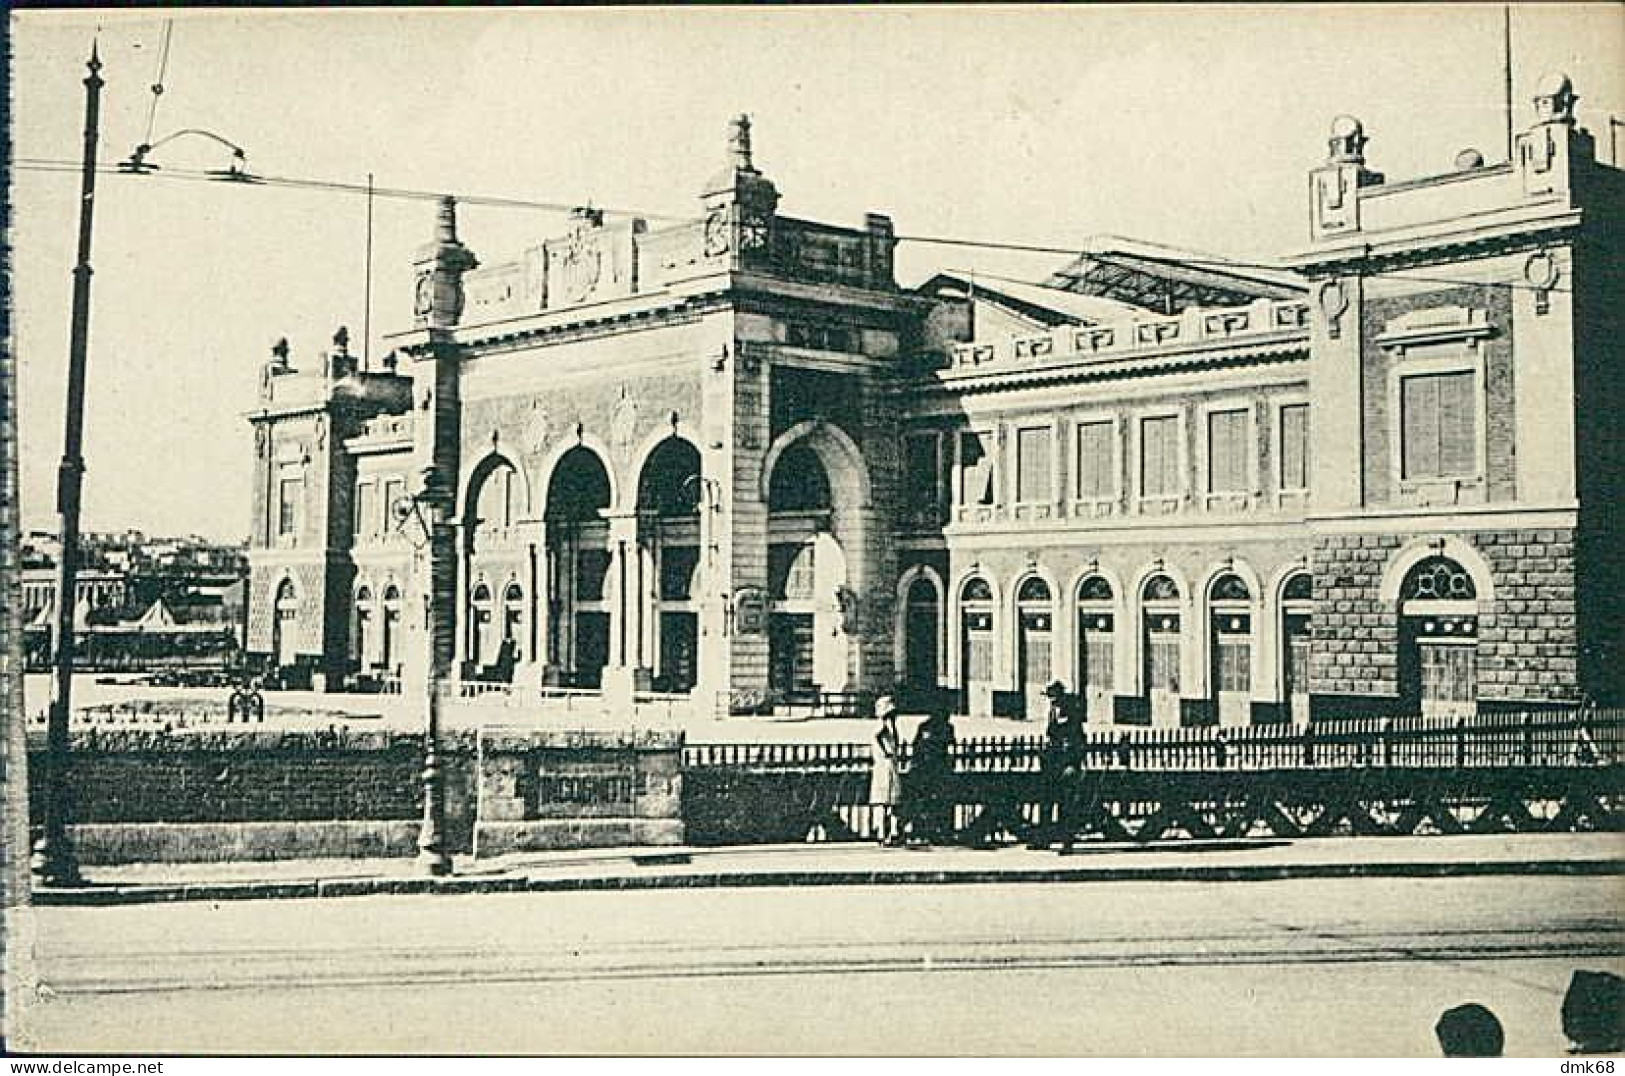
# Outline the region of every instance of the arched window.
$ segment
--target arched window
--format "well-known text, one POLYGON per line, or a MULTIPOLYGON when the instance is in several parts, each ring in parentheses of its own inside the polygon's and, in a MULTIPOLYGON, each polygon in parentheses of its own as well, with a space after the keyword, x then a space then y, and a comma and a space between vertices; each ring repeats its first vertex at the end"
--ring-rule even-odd
POLYGON ((280 666, 294 665, 296 661, 296 623, 299 613, 299 600, 293 581, 285 577, 279 582, 273 602, 273 642, 272 647, 276 662, 280 666))
POLYGON ((965 682, 988 683, 994 679, 993 592, 988 582, 976 575, 962 583, 960 594, 961 606, 961 675, 965 682))
POLYGON ((1283 588, 1283 602, 1307 602, 1312 600, 1313 594, 1312 576, 1306 572, 1299 572, 1288 578, 1283 588))
POLYGON ((1178 585, 1170 576, 1163 574, 1156 574, 1147 579, 1142 588, 1142 597, 1147 602, 1177 601, 1180 596, 1178 585))
POLYGON ((786 512, 827 511, 832 507, 832 496, 828 474, 817 452, 805 443, 798 442, 791 445, 777 458, 769 485, 769 512, 786 512))
POLYGON ((1040 577, 1034 576, 1024 581, 1018 591, 1018 604, 1041 603, 1048 603, 1051 599, 1050 589, 1046 581, 1040 577))
POLYGON ((1093 575, 1086 577, 1079 585, 1078 602, 1111 602, 1114 596, 1112 588, 1108 580, 1101 575, 1093 575))
POLYGON ((647 459, 639 477, 638 511, 664 517, 692 515, 698 510, 700 491, 701 458, 699 450, 689 441, 674 435, 660 443, 647 459))
POLYGON ((1027 695, 1028 716, 1041 716, 1048 703, 1041 692, 1054 677, 1051 650, 1053 610, 1051 605, 1052 593, 1048 583, 1042 577, 1032 576, 1023 581, 1017 589, 1017 625, 1016 644, 1017 682, 1027 695))
POLYGON ((1477 590, 1469 573, 1458 562, 1443 556, 1431 556, 1419 562, 1407 574, 1400 587, 1400 633, 1399 676, 1401 697, 1426 717, 1452 717, 1470 715, 1477 710, 1477 590))
POLYGON ((993 597, 990 585, 983 579, 979 577, 972 577, 962 585, 961 594, 962 603, 983 602, 991 602, 993 597))
POLYGON ((1241 577, 1233 573, 1227 573, 1215 579, 1210 589, 1210 598, 1214 603, 1227 602, 1247 602, 1251 600, 1250 588, 1241 577))
POLYGON ((1291 720, 1300 724, 1308 723, 1310 716, 1310 658, 1312 647, 1313 585, 1311 574, 1298 572, 1288 577, 1282 588, 1281 624, 1283 693, 1286 699, 1291 720))
POLYGON ((1076 602, 1077 689, 1085 697, 1089 720, 1111 722, 1115 716, 1114 676, 1115 640, 1114 593, 1109 581, 1098 573, 1086 577, 1079 583, 1076 602))
POLYGON ((1251 661, 1252 639, 1251 592, 1246 582, 1236 573, 1226 573, 1214 579, 1209 589, 1209 628, 1210 662, 1209 675, 1216 707, 1216 718, 1221 725, 1236 726, 1251 724, 1252 665, 1251 661))
POLYGON ((1144 634, 1143 651, 1144 655, 1143 674, 1146 685, 1151 719, 1154 724, 1173 726, 1181 725, 1180 680, 1181 654, 1180 650, 1181 630, 1180 593, 1177 583, 1167 574, 1155 574, 1147 579, 1141 589, 1144 634))
POLYGON ((608 472, 603 462, 593 450, 583 445, 577 445, 565 453, 558 461, 549 480, 545 518, 550 522, 582 522, 597 519, 599 513, 609 507, 611 500, 611 487, 608 472))
POLYGON ((1405 602, 1420 600, 1467 601, 1476 600, 1477 594, 1472 578, 1460 564, 1444 556, 1434 556, 1421 561, 1410 570, 1401 586, 1400 601, 1405 602))
POLYGON ((936 686, 939 660, 940 603, 937 589, 930 578, 918 575, 910 584, 906 593, 904 635, 905 655, 905 679, 911 686, 932 687, 936 686))

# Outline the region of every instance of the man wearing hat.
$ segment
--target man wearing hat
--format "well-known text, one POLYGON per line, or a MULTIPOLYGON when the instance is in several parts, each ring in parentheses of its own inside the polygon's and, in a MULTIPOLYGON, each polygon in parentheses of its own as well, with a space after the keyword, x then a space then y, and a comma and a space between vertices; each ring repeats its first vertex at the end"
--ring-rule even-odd
POLYGON ((1039 821, 1029 840, 1028 848, 1047 849, 1059 839, 1062 853, 1070 851, 1075 835, 1074 804, 1077 800, 1084 744, 1082 716, 1079 712, 1078 699, 1068 693, 1063 682, 1055 681, 1047 686, 1044 693, 1050 702, 1044 752, 1041 761, 1041 792, 1039 821))

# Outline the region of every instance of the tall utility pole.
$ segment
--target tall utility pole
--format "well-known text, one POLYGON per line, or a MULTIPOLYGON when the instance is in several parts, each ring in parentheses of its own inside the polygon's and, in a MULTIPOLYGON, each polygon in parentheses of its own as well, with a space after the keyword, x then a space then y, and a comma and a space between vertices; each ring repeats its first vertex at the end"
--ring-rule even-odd
POLYGON ((84 393, 89 328, 92 226, 99 126, 100 62, 95 43, 87 65, 84 139, 77 258, 74 273, 63 457, 60 462, 57 497, 60 517, 60 547, 56 585, 56 626, 53 688, 48 718, 47 747, 44 762, 42 833, 35 846, 32 867, 37 883, 47 886, 70 886, 80 884, 78 865, 66 828, 70 752, 69 733, 75 641, 76 586, 81 496, 84 462, 82 456, 84 393))
POLYGON ((1509 163, 1513 160, 1514 145, 1512 51, 1511 11, 1510 4, 1503 4, 1502 64, 1503 84, 1503 113, 1506 157, 1509 163))

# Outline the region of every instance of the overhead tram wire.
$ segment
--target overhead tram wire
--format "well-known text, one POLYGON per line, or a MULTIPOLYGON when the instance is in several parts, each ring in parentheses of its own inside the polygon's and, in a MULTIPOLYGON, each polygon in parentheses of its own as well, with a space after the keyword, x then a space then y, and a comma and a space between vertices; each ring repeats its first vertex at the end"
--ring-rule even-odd
POLYGON ((170 53, 173 25, 173 19, 165 21, 157 75, 151 88, 152 96, 143 144, 151 144, 155 127, 156 114, 161 97, 164 91, 164 85, 170 53))
MULTIPOLYGON (((213 182, 233 182, 248 186, 261 186, 366 196, 370 191, 366 183, 264 175, 245 171, 231 172, 165 167, 142 175, 144 179, 168 179, 213 182)), ((373 197, 415 201, 436 202, 449 194, 462 205, 566 213, 582 208, 583 203, 552 202, 533 199, 397 187, 374 187, 370 190, 373 197)), ((63 160, 19 157, 14 160, 13 167, 20 171, 79 173, 79 166, 63 160)), ((600 207, 603 212, 617 216, 634 216, 652 220, 685 221, 693 219, 682 215, 605 207, 600 207)), ((130 174, 114 165, 99 165, 97 173, 122 176, 130 174)))
MULTIPOLYGON (((258 175, 253 173, 166 168, 146 174, 145 178, 221 182, 366 196, 370 192, 367 184, 340 181, 258 175)), ((372 197, 435 202, 450 194, 460 205, 567 213, 580 209, 583 204, 397 187, 372 187, 372 197)), ((982 240, 958 237, 898 234, 895 241, 1026 254, 1074 257, 1086 256, 1089 252, 1082 246, 1067 247, 982 240)), ((1466 287, 1491 287, 1569 294, 1572 289, 1562 286, 1543 287, 1525 282, 1476 280, 1419 274, 1407 269, 1384 274, 1402 280, 1466 287)), ((1177 262, 1193 267, 1290 273, 1295 270, 1276 264, 1217 258, 1205 259, 1182 257, 1177 262)), ((15 158, 13 168, 19 171, 79 173, 78 164, 53 158, 15 158)), ((598 207, 601 211, 616 216, 675 222, 692 221, 690 216, 611 207, 598 207)), ((116 166, 98 166, 99 174, 127 175, 116 166)), ((1048 284, 1038 283, 1033 286, 1067 291, 1048 284)))

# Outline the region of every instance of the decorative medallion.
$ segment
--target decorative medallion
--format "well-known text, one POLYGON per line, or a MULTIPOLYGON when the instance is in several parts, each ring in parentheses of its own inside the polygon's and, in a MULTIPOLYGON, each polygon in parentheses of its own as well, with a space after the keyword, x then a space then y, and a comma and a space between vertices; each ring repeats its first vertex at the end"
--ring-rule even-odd
POLYGON ((729 223, 727 211, 719 208, 711 212, 705 221, 704 230, 704 253, 708 258, 727 254, 731 246, 729 223))
POLYGON ((1535 295, 1536 313, 1544 315, 1549 311, 1549 298, 1551 289, 1556 285, 1560 277, 1560 269, 1555 259, 1548 251, 1541 250, 1531 254, 1525 263, 1524 270, 1525 279, 1536 289, 1535 295))
POLYGON ((1350 304, 1346 288, 1339 279, 1325 281, 1320 287, 1317 298, 1321 313, 1326 320, 1328 338, 1337 339, 1340 334, 1340 320, 1350 304))

